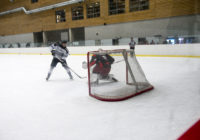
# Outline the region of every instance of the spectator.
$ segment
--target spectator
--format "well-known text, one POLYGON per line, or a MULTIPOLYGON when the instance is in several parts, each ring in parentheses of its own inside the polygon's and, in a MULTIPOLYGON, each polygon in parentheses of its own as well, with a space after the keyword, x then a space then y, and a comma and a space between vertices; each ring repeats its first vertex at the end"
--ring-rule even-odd
POLYGON ((155 44, 154 40, 152 40, 150 44, 155 44))
POLYGON ((129 44, 131 50, 134 50, 132 51, 131 51, 130 55, 133 56, 133 51, 134 53, 136 43, 133 39, 133 37, 131 37, 131 42, 129 44))
POLYGON ((11 43, 8 48, 13 48, 13 45, 11 43))
POLYGON ((26 45, 26 47, 30 47, 30 43, 29 41, 26 45))
POLYGON ((20 48, 21 47, 20 43, 17 43, 18 48, 20 48))

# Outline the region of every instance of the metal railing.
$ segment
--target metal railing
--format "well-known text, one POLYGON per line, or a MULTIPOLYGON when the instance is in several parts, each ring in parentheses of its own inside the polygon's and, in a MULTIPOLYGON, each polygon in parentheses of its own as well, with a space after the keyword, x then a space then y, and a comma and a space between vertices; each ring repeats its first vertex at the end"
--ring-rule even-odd
MULTIPOLYGON (((200 35, 198 36, 189 36, 169 37, 165 38, 159 37, 145 37, 139 38, 141 37, 134 38, 134 40, 136 43, 136 45, 147 45, 166 44, 187 44, 200 43, 200 35)), ((106 39, 88 40, 84 40, 78 41, 68 42, 67 46, 71 47, 86 46, 101 46, 124 45, 128 45, 130 42, 130 38, 115 38, 111 39, 106 39)), ((0 48, 32 48, 43 47, 47 47, 56 42, 39 43, 29 42, 24 42, 6 43, 1 43, 1 39, 0 41, 0 48)))

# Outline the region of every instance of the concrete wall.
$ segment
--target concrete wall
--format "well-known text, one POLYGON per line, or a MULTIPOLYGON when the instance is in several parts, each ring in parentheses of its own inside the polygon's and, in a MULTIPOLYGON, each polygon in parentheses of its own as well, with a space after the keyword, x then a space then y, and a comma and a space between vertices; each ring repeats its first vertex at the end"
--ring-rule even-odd
MULTIPOLYGON (((72 29, 71 40, 71 41, 76 40, 100 40, 104 39, 101 42, 102 45, 108 45, 112 44, 112 40, 106 40, 108 39, 121 38, 122 36, 122 40, 119 40, 119 45, 124 44, 126 44, 127 40, 123 40, 123 38, 127 39, 127 37, 130 38, 131 36, 136 37, 153 37, 147 41, 151 42, 149 41, 153 40, 157 43, 161 43, 164 41, 162 40, 156 40, 156 38, 152 38, 156 35, 161 35, 163 40, 165 37, 172 36, 180 36, 178 37, 185 36, 195 36, 195 35, 199 36, 199 38, 197 38, 196 42, 200 42, 200 19, 200 15, 195 15, 191 16, 186 16, 166 18, 160 19, 148 20, 132 22, 105 25, 97 26, 93 26, 82 28, 72 29)), ((7 43, 14 43, 21 42, 19 43, 29 42, 33 42, 33 33, 29 33, 27 34, 23 34, 4 36, 0 36, 0 44, 7 43)), ((47 31, 45 32, 46 38, 44 35, 44 42, 51 41, 51 42, 61 40, 61 33, 64 32, 68 32, 68 28, 64 30, 51 31, 47 31)), ((92 45, 88 43, 90 42, 86 42, 86 45, 92 45)), ((68 36, 65 40, 69 40, 68 36)))
POLYGON ((88 40, 109 39, 123 37, 131 37, 129 36, 138 37, 152 37, 155 35, 162 35, 162 37, 172 36, 193 35, 200 35, 200 29, 199 31, 200 23, 200 15, 195 15, 197 16, 190 16, 174 17, 161 19, 149 20, 133 22, 115 24, 98 26, 88 27, 85 28, 85 39, 88 40))
MULTIPOLYGON (((136 51, 136 55, 163 55, 182 56, 189 56, 200 57, 200 44, 184 44, 182 45, 137 45, 136 48, 135 53, 136 51)), ((50 53, 50 49, 47 47, 43 47, 45 48, 1 48, 0 50, 0 54, 8 53, 21 54, 48 54, 50 53)), ((102 48, 106 50, 119 49, 127 49, 130 47, 126 45, 123 46, 100 46, 80 47, 68 47, 70 54, 87 54, 88 51, 91 51, 98 50, 98 48, 102 48)))
POLYGON ((25 34, 21 34, 15 35, 4 36, 0 36, 0 44, 9 43, 14 43, 21 42, 19 43, 33 42, 34 41, 33 34, 34 33, 29 33, 25 34))

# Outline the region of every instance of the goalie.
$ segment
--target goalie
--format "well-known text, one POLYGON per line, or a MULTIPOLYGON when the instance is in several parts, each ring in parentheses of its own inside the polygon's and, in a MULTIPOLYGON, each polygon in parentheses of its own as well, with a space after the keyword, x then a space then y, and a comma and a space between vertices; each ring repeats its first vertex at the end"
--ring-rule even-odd
POLYGON ((99 49, 100 54, 94 54, 91 59, 89 65, 89 67, 95 66, 92 69, 92 78, 94 82, 94 83, 98 84, 99 80, 107 80, 113 82, 117 82, 118 80, 114 78, 112 74, 109 74, 110 70, 111 70, 111 66, 114 62, 115 61, 113 57, 106 53, 104 53, 102 49, 99 49))

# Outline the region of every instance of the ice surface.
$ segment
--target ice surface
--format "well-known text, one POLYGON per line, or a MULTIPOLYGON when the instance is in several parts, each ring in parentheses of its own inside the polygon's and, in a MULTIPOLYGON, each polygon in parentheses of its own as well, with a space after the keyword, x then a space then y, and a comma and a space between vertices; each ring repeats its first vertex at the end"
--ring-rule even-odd
POLYGON ((91 93, 96 95, 97 96, 104 96, 102 97, 106 96, 115 98, 119 97, 118 98, 126 97, 132 95, 134 93, 136 93, 136 89, 135 86, 131 86, 121 82, 104 82, 106 83, 101 83, 96 86, 94 87, 96 88, 91 87, 91 93), (123 95, 125 94, 126 96, 123 95))
MULTIPOLYGON (((59 63, 57 67, 53 72, 52 76, 47 83, 45 80, 51 60, 51 56, 40 55, 0 55, 0 140, 162 140, 173 140, 178 137, 195 122, 200 118, 200 59, 188 58, 165 58, 137 57, 149 81, 156 89, 121 102, 103 102, 88 96, 88 92, 87 79, 79 79, 74 75, 75 79, 71 82, 66 72, 59 63)), ((87 71, 81 68, 82 61, 86 60, 86 56, 69 56, 67 60, 70 67, 80 75, 86 76, 87 71)))

